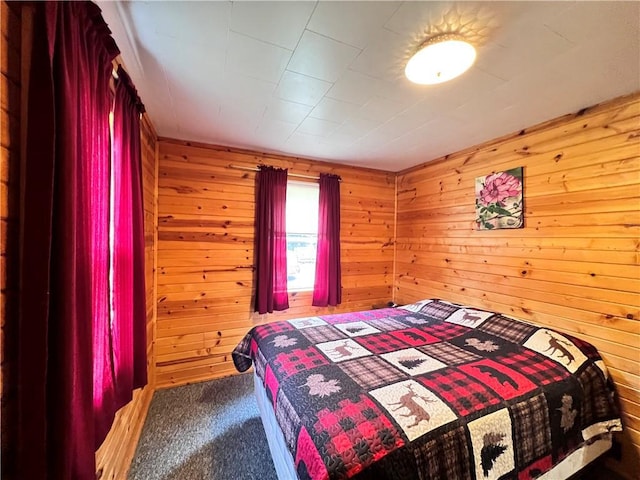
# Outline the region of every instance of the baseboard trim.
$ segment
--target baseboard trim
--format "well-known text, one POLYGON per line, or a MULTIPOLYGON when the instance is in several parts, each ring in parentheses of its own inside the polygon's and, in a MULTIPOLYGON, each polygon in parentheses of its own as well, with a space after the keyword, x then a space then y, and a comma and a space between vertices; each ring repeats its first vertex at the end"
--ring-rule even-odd
POLYGON ((155 390, 152 386, 148 385, 142 389, 135 391, 132 401, 117 412, 112 427, 103 443, 96 452, 96 480, 121 480, 126 478, 131 465, 148 412, 152 397, 155 390))

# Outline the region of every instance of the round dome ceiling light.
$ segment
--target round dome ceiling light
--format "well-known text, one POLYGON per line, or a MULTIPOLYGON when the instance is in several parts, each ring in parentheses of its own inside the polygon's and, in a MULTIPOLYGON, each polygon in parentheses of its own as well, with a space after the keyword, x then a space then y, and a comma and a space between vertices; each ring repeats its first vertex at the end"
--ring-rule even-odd
POLYGON ((458 35, 444 34, 428 39, 410 59, 405 68, 405 75, 412 82, 425 85, 442 83, 457 77, 470 68, 474 63, 476 56, 475 48, 458 35))

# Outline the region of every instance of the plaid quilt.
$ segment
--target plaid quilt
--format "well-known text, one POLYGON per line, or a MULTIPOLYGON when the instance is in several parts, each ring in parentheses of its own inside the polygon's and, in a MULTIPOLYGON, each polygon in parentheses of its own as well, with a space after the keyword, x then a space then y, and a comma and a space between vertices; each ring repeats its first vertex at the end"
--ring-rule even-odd
POLYGON ((396 479, 527 479, 539 477, 580 446, 604 434, 622 429, 607 370, 593 345, 551 329, 541 328, 494 313, 437 300, 427 300, 403 307, 303 318, 254 327, 233 351, 234 364, 239 371, 246 371, 253 363, 270 400, 301 479, 385 478, 396 479))

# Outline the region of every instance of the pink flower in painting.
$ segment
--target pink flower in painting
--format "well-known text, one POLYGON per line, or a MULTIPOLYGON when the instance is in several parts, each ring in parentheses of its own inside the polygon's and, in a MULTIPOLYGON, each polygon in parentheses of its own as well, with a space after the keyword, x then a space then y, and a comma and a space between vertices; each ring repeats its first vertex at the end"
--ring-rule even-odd
POLYGON ((521 191, 521 184, 520 180, 512 175, 505 172, 486 176, 484 186, 480 192, 481 201, 484 205, 488 205, 492 203, 502 203, 506 198, 518 196, 521 191))

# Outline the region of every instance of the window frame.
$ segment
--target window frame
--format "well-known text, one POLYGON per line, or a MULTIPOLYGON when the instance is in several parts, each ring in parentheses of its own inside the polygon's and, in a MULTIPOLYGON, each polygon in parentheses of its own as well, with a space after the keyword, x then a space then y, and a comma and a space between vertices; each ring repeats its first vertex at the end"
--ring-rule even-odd
MULTIPOLYGON (((287 251, 287 290, 292 293, 307 292, 313 292, 315 281, 315 275, 317 256, 318 226, 319 198, 319 185, 317 181, 307 181, 296 179, 287 179, 287 212, 286 216, 287 220, 286 225, 287 251), (312 266, 313 276, 310 284, 302 286, 291 286, 289 275, 290 255, 293 249, 289 248, 289 235, 313 235, 313 261, 304 263, 310 263, 312 266), (290 210, 289 208, 291 200, 290 193, 291 192, 290 185, 299 186, 311 189, 314 188, 316 193, 316 206, 314 232, 310 233, 306 232, 302 232, 290 231, 290 210)), ((296 264, 299 268, 299 263, 297 260, 296 264)))

